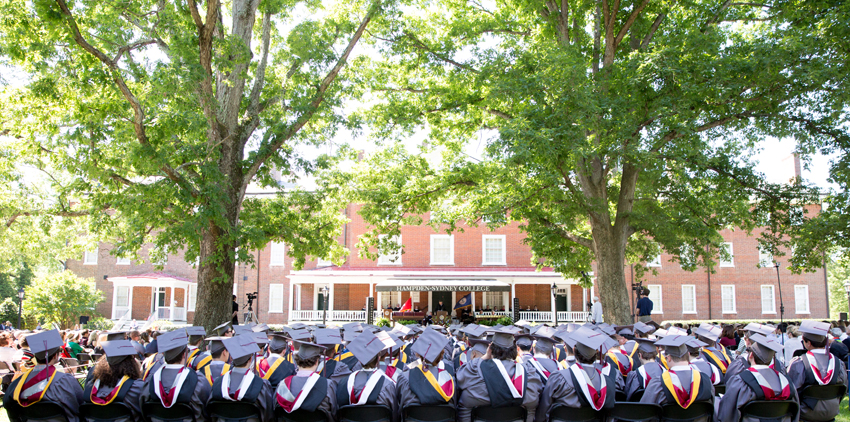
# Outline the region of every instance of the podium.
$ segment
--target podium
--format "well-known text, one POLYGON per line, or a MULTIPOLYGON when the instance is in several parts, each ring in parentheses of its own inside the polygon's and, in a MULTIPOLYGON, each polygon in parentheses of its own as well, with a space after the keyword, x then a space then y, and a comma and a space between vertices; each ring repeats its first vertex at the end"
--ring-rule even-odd
POLYGON ((450 318, 448 312, 444 311, 436 311, 433 315, 433 321, 438 324, 443 325, 449 322, 450 318))
POLYGON ((382 312, 383 317, 389 319, 391 322, 393 319, 393 310, 391 309, 383 309, 382 312))

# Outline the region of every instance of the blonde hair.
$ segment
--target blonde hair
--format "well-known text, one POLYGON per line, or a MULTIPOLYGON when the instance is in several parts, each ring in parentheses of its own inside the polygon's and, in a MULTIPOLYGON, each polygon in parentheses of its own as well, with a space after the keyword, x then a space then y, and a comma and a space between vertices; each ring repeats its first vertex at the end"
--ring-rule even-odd
POLYGON ((787 327, 786 332, 790 337, 795 338, 800 336, 801 335, 797 327, 792 325, 787 327))

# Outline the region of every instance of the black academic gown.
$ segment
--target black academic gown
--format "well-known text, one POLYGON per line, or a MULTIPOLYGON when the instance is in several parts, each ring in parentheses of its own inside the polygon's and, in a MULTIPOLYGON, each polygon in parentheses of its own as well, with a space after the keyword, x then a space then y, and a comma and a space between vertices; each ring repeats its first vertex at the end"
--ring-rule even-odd
MULTIPOLYGON (((84 401, 83 392, 79 382, 71 375, 64 372, 59 369, 55 369, 53 377, 40 401, 50 401, 58 403, 63 410, 69 422, 79 422, 79 405, 84 401)), ((28 398, 33 391, 27 391, 24 386, 32 390, 33 386, 27 386, 27 380, 32 381, 34 377, 49 368, 45 365, 36 365, 33 370, 27 373, 26 380, 23 375, 15 379, 9 386, 3 398, 4 407, 7 411, 11 422, 20 422, 18 415, 26 414, 26 408, 21 407, 14 399, 14 392, 20 383, 24 383, 21 387, 21 396, 28 398)))
MULTIPOLYGON (((473 408, 481 406, 490 406, 497 403, 504 405, 522 405, 528 411, 528 421, 533 420, 543 385, 533 366, 527 363, 522 363, 525 373, 525 388, 521 399, 513 399, 507 384, 501 376, 498 369, 494 368, 494 363, 483 359, 477 358, 462 366, 457 373, 457 383, 461 392, 458 403, 458 422, 471 422, 471 413, 473 408)), ((509 377, 516 376, 516 361, 501 361, 509 377)))
MULTIPOLYGON (((824 349, 816 349, 811 351, 811 356, 807 353, 792 359, 788 369, 788 379, 796 386, 798 394, 802 392, 805 387, 812 385, 819 385, 809 364, 812 355, 814 358, 814 363, 822 374, 827 373, 829 353, 824 349)), ((801 398, 801 413, 800 418, 804 420, 818 421, 829 420, 836 417, 839 411, 839 399, 818 401, 801 398)), ((834 372, 827 385, 842 384, 847 386, 847 377, 846 368, 843 361, 835 359, 834 372)))
MULTIPOLYGON (((196 422, 204 419, 204 404, 210 392, 209 386, 198 377, 197 373, 181 364, 165 364, 152 373, 143 384, 140 400, 142 404, 150 402, 163 404, 162 399, 157 393, 159 386, 156 381, 158 372, 162 388, 167 391, 174 387, 181 370, 188 371, 185 380, 177 391, 175 391, 174 404, 179 403, 186 404, 191 408, 196 422)), ((161 422, 155 419, 151 419, 155 422, 161 422)), ((192 422, 190 419, 183 422, 192 422)))

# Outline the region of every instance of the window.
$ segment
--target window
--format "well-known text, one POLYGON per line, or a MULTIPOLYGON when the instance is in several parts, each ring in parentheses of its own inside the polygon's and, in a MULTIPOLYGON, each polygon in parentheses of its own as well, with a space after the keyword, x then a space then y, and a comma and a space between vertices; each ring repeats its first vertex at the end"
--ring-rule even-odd
POLYGON ((129 265, 132 263, 131 262, 130 258, 121 257, 117 257, 116 264, 117 265, 129 265))
MULTIPOLYGON (((401 242, 401 236, 392 236, 390 240, 399 246, 399 247, 394 253, 380 254, 378 260, 377 265, 402 265, 401 242)), ((383 239, 387 237, 387 235, 380 235, 378 238, 383 239)))
POLYGON ((449 235, 431 235, 430 240, 431 253, 430 254, 431 260, 430 265, 454 265, 453 236, 449 235))
POLYGON ((98 251, 96 248, 95 250, 87 251, 84 252, 84 260, 83 264, 86 265, 97 265, 98 251))
POLYGON ((190 284, 188 290, 187 311, 191 312, 195 311, 196 307, 197 297, 197 283, 192 283, 194 284, 190 284))
POLYGON ((270 249, 270 266, 285 266, 285 244, 278 242, 272 242, 270 249))
POLYGON ((319 268, 328 267, 333 265, 333 262, 329 260, 322 258, 318 258, 317 261, 317 268, 319 268))
POLYGON ((279 283, 275 284, 269 284, 269 313, 279 313, 283 312, 284 296, 284 285, 279 283))
POLYGON ((129 306, 129 286, 117 286, 116 289, 116 307, 125 307, 129 306))
POLYGON ((233 295, 237 295, 238 297, 238 283, 235 283, 234 281, 233 288, 233 295))
POLYGON ((504 306, 503 300, 504 296, 503 292, 484 292, 483 300, 484 304, 483 303, 484 308, 491 309, 494 311, 501 311, 504 306))
POLYGON ((696 300, 695 285, 682 285, 682 310, 683 314, 693 314, 697 313, 696 308, 696 300))
POLYGON ((382 292, 381 297, 381 309, 391 308, 397 305, 401 306, 401 292, 382 292))
POLYGON ((723 257, 721 253, 720 262, 720 267, 734 267, 734 263, 733 246, 731 242, 726 242, 721 244, 721 248, 727 252, 729 256, 728 259, 723 257))
POLYGON ((773 257, 770 251, 766 252, 762 250, 760 245, 758 249, 759 257, 759 261, 758 265, 762 268, 768 267, 772 268, 774 266, 773 257))
POLYGON ((662 301, 662 289, 661 285, 646 285, 650 292, 648 297, 653 303, 653 307, 652 314, 663 314, 662 301))
POLYGON ((647 262, 647 266, 650 267, 659 267, 659 269, 662 265, 661 260, 661 255, 659 254, 656 256, 651 260, 647 262))
POLYGON ((736 313, 736 306, 735 285, 721 285, 721 291, 722 313, 726 314, 729 313, 736 313))
POLYGON ((794 285, 795 297, 795 305, 797 314, 810 314, 809 301, 808 285, 794 285))
POLYGON ((761 291, 762 313, 765 314, 775 314, 776 312, 775 308, 774 289, 774 285, 761 285, 761 291))
POLYGON ((506 235, 482 235, 482 253, 483 257, 482 261, 482 265, 506 265, 506 246, 505 248, 506 239, 506 235))

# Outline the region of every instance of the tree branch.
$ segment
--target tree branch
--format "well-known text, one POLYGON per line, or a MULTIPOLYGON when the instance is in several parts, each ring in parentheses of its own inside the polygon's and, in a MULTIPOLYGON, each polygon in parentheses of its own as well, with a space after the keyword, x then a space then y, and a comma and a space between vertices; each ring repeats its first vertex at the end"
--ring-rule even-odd
POLYGON ((618 46, 629 30, 632 25, 643 10, 648 4, 650 0, 644 0, 637 8, 632 11, 627 20, 623 26, 618 33, 614 42, 614 49, 618 46))
POLYGON ((587 238, 575 235, 565 230, 560 226, 552 222, 545 218, 541 217, 540 219, 543 226, 555 232, 559 236, 563 238, 579 245, 587 248, 593 251, 593 244, 592 240, 587 238))
POLYGON ((640 48, 641 50, 645 50, 659 27, 666 17, 667 13, 663 12, 658 14, 651 27, 641 43, 640 48))
POLYGON ((157 40, 148 40, 140 41, 136 43, 120 47, 113 60, 111 60, 115 63, 117 63, 122 55, 125 53, 141 47, 157 43, 157 40))

